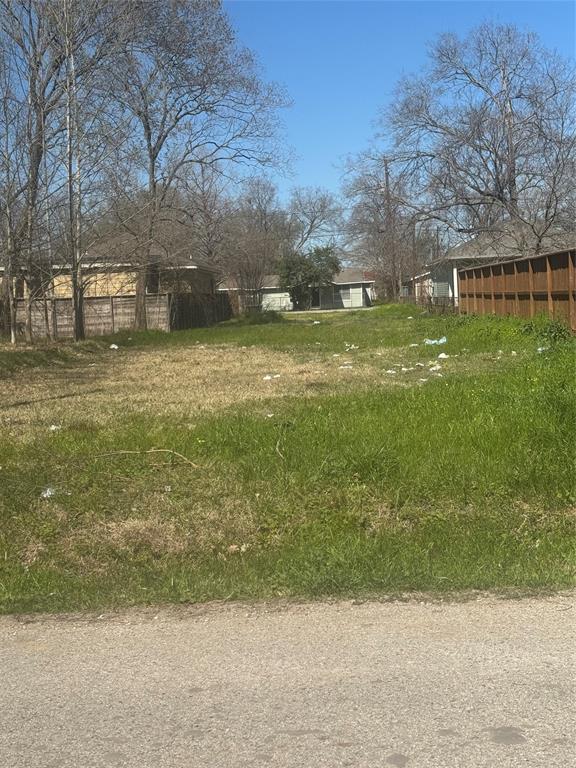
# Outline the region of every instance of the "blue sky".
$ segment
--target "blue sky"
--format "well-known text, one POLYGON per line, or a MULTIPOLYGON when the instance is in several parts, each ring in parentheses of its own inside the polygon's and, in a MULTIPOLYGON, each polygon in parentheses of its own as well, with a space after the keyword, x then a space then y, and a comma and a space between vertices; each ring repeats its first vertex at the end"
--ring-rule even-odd
POLYGON ((452 31, 463 34, 486 19, 509 23, 537 32, 547 47, 556 49, 565 56, 575 56, 575 6, 573 2, 526 2, 521 0, 502 2, 410 2, 338 0, 228 0, 225 5, 240 40, 257 54, 266 77, 284 85, 294 104, 284 115, 287 140, 296 154, 292 178, 278 181, 283 192, 295 185, 323 186, 337 192, 340 184, 341 168, 344 157, 366 147, 375 132, 374 123, 379 108, 390 100, 396 82, 402 74, 416 71, 425 63, 427 44, 441 32, 452 31))

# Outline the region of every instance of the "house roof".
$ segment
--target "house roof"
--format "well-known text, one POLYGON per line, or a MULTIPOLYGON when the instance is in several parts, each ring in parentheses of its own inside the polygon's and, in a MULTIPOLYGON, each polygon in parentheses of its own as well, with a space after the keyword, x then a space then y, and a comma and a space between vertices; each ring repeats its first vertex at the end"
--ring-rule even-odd
MULTIPOLYGON (((335 285, 364 284, 370 284, 376 282, 372 273, 360 269, 350 268, 345 268, 335 275, 331 283, 335 285)), ((281 290, 279 275, 273 274, 264 276, 262 290, 281 290)), ((219 285, 219 290, 238 290, 237 281, 233 278, 227 278, 219 285)))
MULTIPOLYGON (((444 257, 431 262, 429 266, 445 263, 469 264, 511 260, 523 258, 534 255, 534 246, 531 246, 529 236, 524 239, 510 232, 489 231, 481 234, 451 248, 444 257)), ((547 233, 542 239, 540 245, 540 252, 555 252, 574 248, 576 244, 576 233, 563 231, 547 233)))
MULTIPOLYGON (((140 265, 145 245, 140 239, 128 232, 102 238, 86 247, 85 264, 99 263, 111 266, 129 266, 140 265)), ((219 272, 216 267, 193 254, 188 246, 177 247, 153 241, 150 246, 150 262, 157 263, 165 269, 180 269, 184 268, 201 269, 213 272, 219 272)))
POLYGON ((359 268, 344 268, 333 277, 332 284, 348 284, 371 283, 375 283, 375 277, 373 273, 359 268))

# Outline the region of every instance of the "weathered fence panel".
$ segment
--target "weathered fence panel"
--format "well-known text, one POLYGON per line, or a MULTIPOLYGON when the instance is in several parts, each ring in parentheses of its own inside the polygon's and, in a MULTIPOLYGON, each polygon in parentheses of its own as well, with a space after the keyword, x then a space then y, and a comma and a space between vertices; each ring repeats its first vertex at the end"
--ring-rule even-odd
POLYGON ((462 314, 483 314, 512 315, 529 318, 541 313, 565 323, 576 332, 576 250, 569 250, 511 261, 459 270, 459 309, 462 314))
MULTIPOLYGON (((111 334, 117 331, 132 329, 134 325, 135 309, 135 296, 106 296, 104 297, 85 297, 83 301, 85 330, 86 336, 93 336, 111 334)), ((33 301, 31 307, 32 335, 38 337, 68 338, 73 336, 73 310, 71 298, 49 298, 33 301)), ((152 294, 147 296, 147 321, 149 329, 170 331, 169 294, 152 294)), ((18 333, 23 336, 26 325, 27 303, 25 299, 18 299, 16 317, 18 333)))
MULTIPOLYGON (((147 329, 167 331, 208 326, 232 318, 232 310, 228 296, 224 294, 209 294, 201 295, 189 293, 171 294, 148 294, 146 298, 147 329)), ((85 330, 86 336, 108 335, 121 330, 131 330, 134 326, 136 301, 133 296, 84 297, 83 304, 85 330)), ((33 337, 69 338, 73 336, 73 311, 71 298, 51 298, 33 301, 30 307, 33 337)), ((28 308, 26 300, 18 298, 16 315, 18 335, 24 335, 28 308)), ((7 315, 0 324, 0 332, 8 333, 7 315)), ((0 305, 0 321, 3 316, 0 305)))
POLYGON ((206 327, 230 319, 233 313, 228 293, 220 292, 215 294, 198 295, 190 293, 172 294, 170 302, 170 325, 172 330, 178 330, 195 327, 206 327))

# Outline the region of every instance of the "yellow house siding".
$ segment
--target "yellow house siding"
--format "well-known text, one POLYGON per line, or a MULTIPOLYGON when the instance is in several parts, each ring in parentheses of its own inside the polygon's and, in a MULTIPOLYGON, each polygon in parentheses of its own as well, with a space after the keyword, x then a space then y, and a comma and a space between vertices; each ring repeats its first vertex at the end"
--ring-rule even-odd
MULTIPOLYGON (((114 273, 96 272, 88 276, 84 275, 85 288, 84 295, 88 297, 94 297, 132 295, 135 293, 136 285, 136 272, 120 272, 114 273)), ((70 275, 58 275, 53 278, 52 284, 54 297, 59 298, 70 298, 72 295, 72 284, 70 275)))

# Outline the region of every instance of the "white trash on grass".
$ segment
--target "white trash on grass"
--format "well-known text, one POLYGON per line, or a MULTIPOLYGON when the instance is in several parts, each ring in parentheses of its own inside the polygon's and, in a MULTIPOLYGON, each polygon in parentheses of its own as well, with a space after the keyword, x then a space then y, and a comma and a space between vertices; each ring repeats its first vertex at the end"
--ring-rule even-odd
POLYGON ((441 366, 438 364, 436 364, 429 368, 430 372, 436 372, 441 370, 441 366))
POLYGON ((55 424, 51 424, 49 428, 49 429, 51 432, 55 432, 61 430, 63 426, 55 424))
POLYGON ((42 491, 40 495, 42 499, 48 499, 52 497, 56 494, 56 490, 52 487, 48 487, 43 490, 42 491))
POLYGON ((112 350, 117 350, 119 349, 118 345, 114 344, 111 344, 109 348, 112 350))
POLYGON ((444 336, 438 339, 427 339, 429 338, 424 339, 424 344, 427 345, 441 345, 446 343, 447 342, 447 338, 448 337, 444 336))
POLYGON ((438 359, 448 359, 449 357, 449 355, 443 352, 438 355, 438 359))

